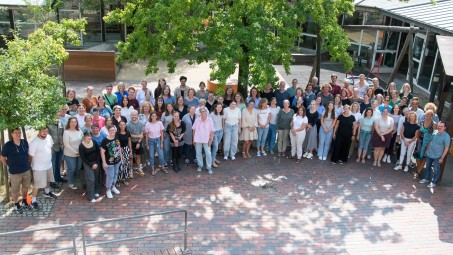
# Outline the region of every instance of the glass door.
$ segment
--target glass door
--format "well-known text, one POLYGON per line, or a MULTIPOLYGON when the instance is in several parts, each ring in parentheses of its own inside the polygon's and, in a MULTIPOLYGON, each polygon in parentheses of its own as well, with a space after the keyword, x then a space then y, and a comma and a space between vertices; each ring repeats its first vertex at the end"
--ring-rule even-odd
POLYGON ((412 58, 413 64, 413 82, 414 84, 418 84, 419 76, 420 78, 421 71, 424 55, 425 48, 426 34, 422 34, 418 33, 415 36, 413 46, 413 54, 412 58))

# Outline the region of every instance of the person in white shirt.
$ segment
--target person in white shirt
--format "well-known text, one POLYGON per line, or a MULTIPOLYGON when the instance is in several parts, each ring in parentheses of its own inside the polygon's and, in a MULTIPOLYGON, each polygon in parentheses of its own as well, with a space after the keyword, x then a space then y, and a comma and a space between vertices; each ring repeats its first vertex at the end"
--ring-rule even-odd
POLYGON ((306 134, 306 129, 308 125, 308 119, 306 116, 306 112, 305 107, 301 106, 296 114, 294 114, 293 118, 290 125, 291 125, 290 133, 291 149, 291 156, 290 158, 296 157, 296 153, 297 155, 297 163, 300 163, 302 157, 303 151, 302 146, 304 142, 306 134))
POLYGON ((48 134, 48 128, 43 128, 39 130, 39 131, 37 136, 31 142, 29 146, 29 157, 31 160, 31 166, 33 171, 34 185, 32 193, 32 204, 37 203, 37 199, 38 192, 40 188, 44 188, 45 192, 44 197, 54 198, 58 197, 50 191, 50 183, 55 182, 54 177, 52 163, 52 155, 53 139, 48 134))
POLYGON ((239 135, 241 132, 241 120, 242 116, 241 112, 239 108, 237 108, 237 104, 234 100, 233 102, 231 102, 229 107, 224 109, 223 123, 224 129, 224 148, 223 146, 224 154, 224 160, 228 160, 228 156, 230 156, 232 160, 235 160, 235 155, 237 151, 237 147, 239 135))
POLYGON ((136 98, 141 106, 146 99, 146 93, 150 93, 149 103, 150 102, 153 106, 154 104, 154 97, 151 90, 147 88, 147 82, 146 80, 142 80, 141 82, 142 88, 141 90, 138 90, 136 98))
POLYGON ((86 111, 84 105, 80 104, 77 108, 77 114, 75 116, 77 119, 79 126, 80 127, 85 125, 85 119, 86 111))

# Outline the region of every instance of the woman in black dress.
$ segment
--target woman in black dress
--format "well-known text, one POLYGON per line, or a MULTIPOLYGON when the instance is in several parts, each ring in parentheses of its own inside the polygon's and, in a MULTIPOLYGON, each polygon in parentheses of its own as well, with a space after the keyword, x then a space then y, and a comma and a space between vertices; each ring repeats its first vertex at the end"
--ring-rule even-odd
POLYGON ((131 141, 130 133, 127 131, 126 126, 126 122, 120 120, 119 124, 119 128, 117 132, 117 135, 119 139, 122 153, 122 159, 119 170, 118 176, 117 187, 121 186, 120 185, 119 182, 123 182, 124 185, 129 185, 128 180, 131 173, 131 160, 130 160, 133 156, 131 141))
POLYGON ((336 164, 337 163, 342 164, 348 161, 348 155, 352 139, 357 135, 353 132, 356 130, 356 120, 354 116, 350 114, 350 106, 346 104, 343 108, 343 113, 338 116, 334 130, 333 137, 335 141, 334 151, 333 151, 331 159, 332 163, 336 164))

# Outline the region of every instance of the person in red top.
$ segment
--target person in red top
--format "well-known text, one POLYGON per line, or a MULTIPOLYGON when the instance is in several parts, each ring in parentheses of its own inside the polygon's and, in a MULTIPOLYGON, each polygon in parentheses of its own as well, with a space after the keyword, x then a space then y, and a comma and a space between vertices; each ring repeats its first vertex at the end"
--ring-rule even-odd
POLYGON ((337 81, 337 76, 336 74, 332 74, 331 77, 331 82, 328 84, 330 84, 332 88, 331 92, 334 98, 337 94, 339 94, 341 90, 341 86, 340 85, 337 81))
POLYGON ((136 91, 134 87, 130 87, 128 90, 128 98, 129 102, 128 103, 128 107, 132 106, 135 110, 139 110, 140 107, 139 102, 136 98, 136 91))

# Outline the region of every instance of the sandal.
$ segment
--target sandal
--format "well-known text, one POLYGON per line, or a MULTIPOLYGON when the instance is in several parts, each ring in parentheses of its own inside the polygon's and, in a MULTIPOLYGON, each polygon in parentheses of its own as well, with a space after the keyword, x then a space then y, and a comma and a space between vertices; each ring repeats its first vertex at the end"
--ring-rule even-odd
POLYGON ((287 156, 286 159, 293 159, 293 157, 291 156, 287 156))
POLYGON ((121 186, 119 182, 118 182, 114 185, 118 188, 120 188, 120 186, 121 186))
POLYGON ((158 172, 157 171, 153 166, 151 174, 152 176, 156 176, 154 175, 158 172))
POLYGON ((302 159, 297 159, 296 163, 300 164, 301 160, 302 159))
POLYGON ((127 186, 129 185, 129 182, 127 180, 123 180, 123 184, 127 186))
POLYGON ((248 152, 247 154, 248 158, 251 158, 251 156, 248 152))
POLYGON ((365 159, 363 157, 361 161, 363 163, 365 163, 365 159))
POLYGON ((168 174, 168 171, 166 169, 162 169, 162 171, 166 174, 168 174))
POLYGON ((244 159, 247 159, 247 156, 245 152, 242 152, 242 155, 244 159))

